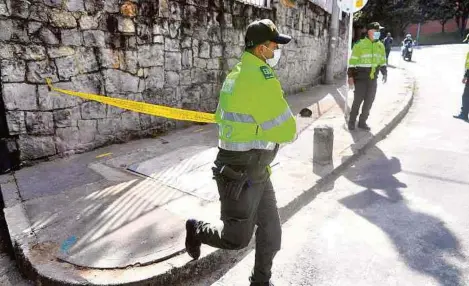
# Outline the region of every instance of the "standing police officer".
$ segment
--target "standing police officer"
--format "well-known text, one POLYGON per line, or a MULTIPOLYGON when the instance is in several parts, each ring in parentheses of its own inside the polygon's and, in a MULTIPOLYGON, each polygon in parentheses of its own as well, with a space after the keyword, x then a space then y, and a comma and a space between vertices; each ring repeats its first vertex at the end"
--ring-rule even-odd
MULTIPOLYGON (((462 105, 461 110, 459 115, 455 115, 454 118, 461 119, 467 121, 469 120, 468 115, 469 117, 469 83, 468 79, 469 75, 469 51, 466 56, 465 69, 466 71, 462 82, 465 84, 465 88, 462 97, 462 105)), ((469 33, 465 38, 464 42, 468 43, 469 37, 469 33)))
POLYGON ((385 47, 381 41, 379 41, 380 35, 380 30, 384 28, 378 22, 372 22, 367 27, 367 37, 359 41, 353 48, 351 57, 349 61, 348 78, 348 82, 350 86, 355 85, 354 99, 350 113, 348 125, 349 130, 354 130, 359 110, 362 103, 363 103, 362 109, 358 125, 359 129, 370 130, 366 122, 376 94, 377 88, 377 77, 380 70, 383 76, 383 82, 387 82, 387 73, 385 47))
POLYGON ((272 285, 270 281, 273 260, 281 245, 281 227, 274 190, 270 178, 270 165, 277 153, 280 143, 292 141, 296 136, 296 124, 295 119, 284 97, 280 82, 278 81, 272 68, 279 60, 281 51, 277 45, 291 42, 291 37, 279 33, 273 22, 267 19, 252 22, 248 27, 245 39, 246 49, 239 63, 234 67, 225 80, 220 93, 220 98, 215 117, 219 127, 219 151, 212 170, 218 187, 221 205, 221 219, 224 225, 220 228, 205 222, 189 219, 186 223, 186 250, 192 258, 197 259, 200 255, 200 247, 202 243, 218 248, 234 250, 245 248, 251 239, 256 224, 257 226, 255 264, 250 279, 252 285, 272 285))

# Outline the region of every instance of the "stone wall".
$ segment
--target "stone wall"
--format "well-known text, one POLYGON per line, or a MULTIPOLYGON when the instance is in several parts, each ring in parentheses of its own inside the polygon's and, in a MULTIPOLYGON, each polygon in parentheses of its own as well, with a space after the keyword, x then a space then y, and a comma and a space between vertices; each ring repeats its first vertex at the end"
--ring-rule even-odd
MULTIPOLYGON (((282 32, 290 34, 294 39, 291 44, 285 46, 277 72, 286 92, 292 93, 303 87, 319 83, 327 58, 329 14, 308 1, 302 1, 297 9, 287 9, 274 0, 273 9, 258 8, 233 0, 140 0, 136 1, 108 0, 0 0, 0 37, 1 87, 9 136, 15 140, 23 161, 27 161, 90 150, 108 144, 161 133, 185 123, 126 111, 116 108, 49 91, 44 78, 51 78, 54 85, 60 88, 93 93, 175 107, 212 112, 216 109, 219 89, 228 70, 236 63, 243 51, 245 26, 255 18, 272 18, 282 32)), ((341 26, 342 42, 336 58, 335 70, 339 73, 345 71, 347 50, 346 17, 341 26)))

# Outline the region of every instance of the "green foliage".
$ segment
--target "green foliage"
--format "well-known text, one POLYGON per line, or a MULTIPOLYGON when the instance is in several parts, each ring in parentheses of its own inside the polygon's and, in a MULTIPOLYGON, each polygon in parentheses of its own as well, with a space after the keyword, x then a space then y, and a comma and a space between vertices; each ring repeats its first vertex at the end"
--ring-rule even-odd
POLYGON ((354 20, 359 26, 363 26, 372 21, 378 21, 389 31, 396 35, 403 35, 405 29, 409 24, 416 23, 423 23, 430 20, 438 20, 442 25, 442 32, 444 32, 444 25, 448 20, 455 19, 458 25, 460 36, 463 37, 469 15, 469 0, 374 0, 368 2, 366 6, 360 11, 354 15, 354 20))
POLYGON ((441 23, 445 23, 449 20, 455 17, 456 12, 456 8, 453 3, 446 0, 439 0, 439 4, 435 6, 429 14, 431 18, 435 20, 439 20, 441 23))
POLYGON ((419 0, 419 6, 421 7, 422 17, 422 21, 432 20, 436 20, 440 22, 442 26, 442 32, 444 32, 444 27, 445 23, 451 19, 455 18, 457 10, 457 7, 454 1, 446 0, 419 0))
POLYGON ((419 1, 421 0, 399 0, 395 1, 385 0, 375 0, 373 1, 369 1, 365 7, 356 15, 354 15, 354 19, 358 25, 365 25, 370 22, 377 21, 386 28, 386 30, 398 35, 402 35, 406 26, 422 18, 423 16, 422 10, 419 1))
MULTIPOLYGON (((464 33, 469 15, 469 0, 458 0, 460 1, 455 1, 456 5, 456 9, 455 18, 459 28, 461 38, 462 37, 464 37, 464 33)), ((448 1, 450 0, 445 0, 448 1)))

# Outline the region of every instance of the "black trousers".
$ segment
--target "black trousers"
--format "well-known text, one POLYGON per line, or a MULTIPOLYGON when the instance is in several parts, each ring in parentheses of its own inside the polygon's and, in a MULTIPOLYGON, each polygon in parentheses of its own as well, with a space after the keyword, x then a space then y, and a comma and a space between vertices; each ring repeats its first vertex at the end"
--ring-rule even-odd
POLYGON ((352 106, 350 113, 350 122, 355 123, 359 112, 360 106, 362 106, 361 114, 359 120, 360 123, 366 123, 370 113, 370 111, 374 101, 377 89, 377 79, 371 79, 356 79, 355 84, 354 98, 352 106))
POLYGON ((388 60, 390 52, 391 52, 391 49, 387 49, 385 50, 386 54, 386 60, 388 60))
POLYGON ((266 167, 273 161, 278 149, 278 145, 275 151, 269 151, 253 150, 245 152, 239 152, 220 150, 215 162, 216 166, 226 165, 235 170, 247 169, 251 181, 243 190, 238 200, 229 199, 224 196, 225 189, 223 183, 217 182, 221 205, 221 220, 224 224, 220 228, 202 221, 197 222, 196 237, 203 243, 218 248, 232 250, 244 249, 249 243, 254 231, 255 225, 257 225, 256 236, 255 264, 250 278, 250 282, 268 282, 271 277, 271 270, 274 257, 280 249, 282 232, 275 193, 266 167))
POLYGON ((460 114, 465 117, 468 118, 469 112, 469 81, 467 81, 465 87, 462 97, 462 103, 461 112, 460 114))

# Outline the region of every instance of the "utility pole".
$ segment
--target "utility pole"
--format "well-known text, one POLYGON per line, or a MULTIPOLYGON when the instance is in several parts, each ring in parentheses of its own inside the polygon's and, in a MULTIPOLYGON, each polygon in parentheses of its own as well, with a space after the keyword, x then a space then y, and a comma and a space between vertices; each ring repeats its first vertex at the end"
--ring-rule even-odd
POLYGON ((421 23, 419 20, 417 34, 416 39, 418 46, 419 44, 420 31, 421 27, 421 23))
MULTIPOLYGON (((349 35, 348 42, 347 63, 347 70, 348 68, 348 63, 352 53, 352 45, 354 29, 353 28, 353 13, 352 10, 349 14, 349 35)), ((345 121, 348 122, 349 118, 349 109, 348 102, 349 88, 350 88, 347 83, 346 85, 346 89, 344 101, 344 113, 345 121)), ((354 2, 353 0, 349 0, 351 1, 353 7, 354 2)))
POLYGON ((327 64, 326 69, 326 80, 325 80, 327 84, 332 84, 334 81, 334 60, 336 52, 339 34, 339 8, 337 0, 333 0, 331 21, 330 30, 329 34, 330 34, 327 64))

